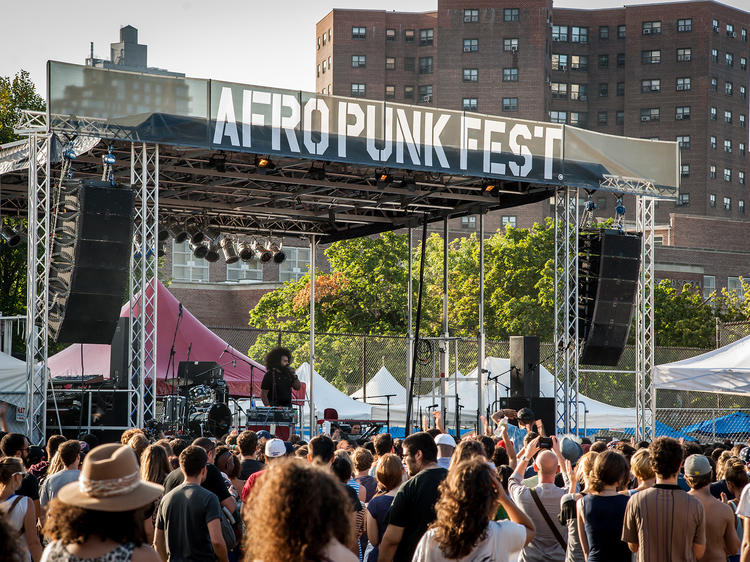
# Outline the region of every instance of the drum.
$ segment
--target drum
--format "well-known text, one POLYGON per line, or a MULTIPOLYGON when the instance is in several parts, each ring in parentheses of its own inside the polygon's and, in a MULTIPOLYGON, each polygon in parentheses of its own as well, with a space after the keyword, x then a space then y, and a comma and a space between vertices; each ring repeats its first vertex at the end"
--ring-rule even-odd
POLYGON ((174 423, 183 423, 187 401, 186 397, 177 395, 169 395, 164 397, 164 422, 169 424, 174 423))
POLYGON ((207 436, 220 437, 229 432, 232 424, 232 414, 227 404, 215 403, 207 407, 197 409, 190 413, 188 428, 191 433, 196 436, 207 436))
POLYGON ((190 399, 191 406, 208 402, 211 398, 211 392, 209 388, 205 385, 197 385, 192 387, 188 390, 188 394, 190 399))
POLYGON ((229 397, 229 390, 227 385, 225 381, 220 380, 215 382, 212 386, 210 391, 211 395, 211 402, 218 403, 227 404, 229 397))

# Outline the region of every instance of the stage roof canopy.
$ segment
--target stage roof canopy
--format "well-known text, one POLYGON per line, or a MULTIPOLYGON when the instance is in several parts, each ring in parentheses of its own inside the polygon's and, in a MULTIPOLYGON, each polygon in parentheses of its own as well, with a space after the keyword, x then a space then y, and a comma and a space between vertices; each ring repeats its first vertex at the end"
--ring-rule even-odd
MULTIPOLYGON (((564 125, 434 108, 425 99, 414 105, 341 97, 210 80, 121 72, 50 61, 48 65, 48 125, 58 141, 56 152, 83 137, 104 139, 73 162, 76 177, 101 177, 102 157, 110 145, 116 158, 115 173, 118 182, 130 183, 131 142, 159 144, 159 212, 179 218, 202 216, 203 223, 227 232, 268 235, 318 235, 322 243, 420 224, 426 218, 430 222, 545 200, 561 185, 675 200, 679 186, 679 151, 677 143, 611 136, 564 125)), ((24 197, 24 174, 15 171, 3 178, 4 197, 24 197)), ((21 146, 8 151, 18 157, 21 146)))

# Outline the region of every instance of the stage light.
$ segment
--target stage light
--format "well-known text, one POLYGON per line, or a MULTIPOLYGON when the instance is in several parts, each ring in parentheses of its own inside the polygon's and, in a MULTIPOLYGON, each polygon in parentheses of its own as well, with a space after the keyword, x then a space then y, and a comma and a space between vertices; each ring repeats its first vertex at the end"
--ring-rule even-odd
POLYGON ((227 157, 225 153, 220 152, 212 155, 209 159, 209 165, 216 169, 220 173, 224 173, 226 170, 226 165, 227 157))
POLYGON ((322 181, 326 179, 325 163, 313 162, 309 170, 308 175, 311 179, 322 181))
POLYGON ((252 249, 255 253, 258 258, 262 263, 266 263, 270 261, 273 257, 273 253, 266 248, 262 243, 257 240, 254 240, 251 245, 252 249))
POLYGON ((175 243, 180 244, 186 241, 189 235, 185 228, 184 223, 181 223, 175 220, 169 220, 167 228, 170 236, 174 239, 175 243))
POLYGON ((205 240, 205 235, 201 229, 200 225, 196 222, 192 222, 186 225, 187 232, 190 238, 190 242, 194 245, 198 245, 205 240))
POLYGON ((484 189, 485 193, 491 194, 496 191, 498 187, 496 183, 489 183, 485 184, 484 189))
POLYGON ((240 260, 235 249, 233 240, 229 237, 223 237, 219 243, 221 247, 224 257, 226 264, 231 264, 235 263, 240 260))
POLYGON ((160 222, 158 226, 158 240, 161 242, 165 241, 169 238, 170 234, 167 222, 160 222))
POLYGON ((218 261, 220 257, 219 246, 215 242, 208 245, 208 250, 206 254, 205 258, 209 263, 213 263, 218 261))
POLYGON ((376 177, 377 177, 377 185, 382 188, 385 187, 392 182, 393 178, 388 172, 384 170, 384 171, 378 173, 376 177))
POLYGON ((237 247, 239 256, 242 261, 247 263, 252 262, 255 258, 255 252, 252 247, 250 243, 246 241, 241 241, 243 242, 239 242, 237 247))
POLYGON ((278 264, 284 263, 286 257, 284 252, 282 250, 282 241, 269 241, 267 248, 273 255, 273 261, 278 264))
POLYGON ((195 245, 192 241, 189 243, 189 247, 195 257, 200 259, 205 258, 208 252, 208 246, 202 242, 195 245))
POLYGON ((7 243, 9 248, 14 248, 20 245, 22 240, 22 236, 18 231, 13 229, 9 226, 4 224, 0 230, 0 234, 7 243))
POLYGON ((256 167, 260 170, 270 170, 275 169, 275 165, 270 158, 266 157, 256 157, 255 161, 256 167))

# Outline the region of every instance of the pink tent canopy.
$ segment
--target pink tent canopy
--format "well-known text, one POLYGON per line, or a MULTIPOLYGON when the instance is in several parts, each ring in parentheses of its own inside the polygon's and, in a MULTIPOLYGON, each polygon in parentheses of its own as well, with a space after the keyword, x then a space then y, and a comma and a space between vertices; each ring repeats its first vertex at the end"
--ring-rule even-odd
MULTIPOLYGON (((190 347, 190 360, 201 361, 215 361, 224 367, 224 379, 229 387, 230 395, 249 397, 252 376, 254 396, 259 397, 261 383, 266 368, 233 348, 211 331, 183 307, 181 319, 175 342, 175 377, 180 360, 185 362, 190 347)), ((157 280, 157 394, 171 394, 172 388, 164 379, 172 377, 172 369, 167 373, 171 347, 180 310, 180 302, 157 280)), ((81 377, 81 344, 74 344, 48 359, 50 374, 54 377, 81 377)), ((84 344, 83 349, 83 359, 84 375, 99 374, 109 379, 110 367, 110 345, 84 344)), ((130 316, 130 307, 128 303, 121 308, 121 316, 130 316)), ((295 393, 304 397, 304 388, 295 393)), ((148 285, 148 294, 153 293, 152 285, 148 285)))

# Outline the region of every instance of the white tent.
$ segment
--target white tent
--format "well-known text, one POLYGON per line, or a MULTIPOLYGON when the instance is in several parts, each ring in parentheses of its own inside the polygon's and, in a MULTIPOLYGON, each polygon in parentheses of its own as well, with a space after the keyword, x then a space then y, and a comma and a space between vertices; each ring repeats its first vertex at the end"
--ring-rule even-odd
MULTIPOLYGON (((16 407, 25 407, 27 391, 26 386, 26 363, 0 351, 0 401, 10 404, 16 407)), ((23 431, 23 424, 15 422, 16 418, 15 412, 9 411, 6 416, 10 431, 23 431)))
MULTIPOLYGON (((377 403, 386 403, 386 395, 395 395, 390 398, 390 403, 405 403, 406 399, 406 390, 393 376, 384 365, 378 372, 372 377, 365 387, 365 396, 368 402, 371 401, 377 403)), ((353 398, 362 400, 364 391, 360 388, 349 396, 353 398)))
POLYGON ((654 380, 656 388, 710 392, 719 392, 744 395, 750 394, 750 335, 735 342, 692 358, 654 367, 654 380))
MULTIPOLYGON (((317 419, 323 419, 324 409, 333 408, 337 411, 339 419, 370 419, 372 406, 352 398, 340 391, 315 371, 313 391, 317 419)), ((309 394, 310 366, 306 361, 295 370, 301 382, 306 383, 309 394)), ((302 412, 306 422, 309 415, 309 407, 307 402, 302 412)))

